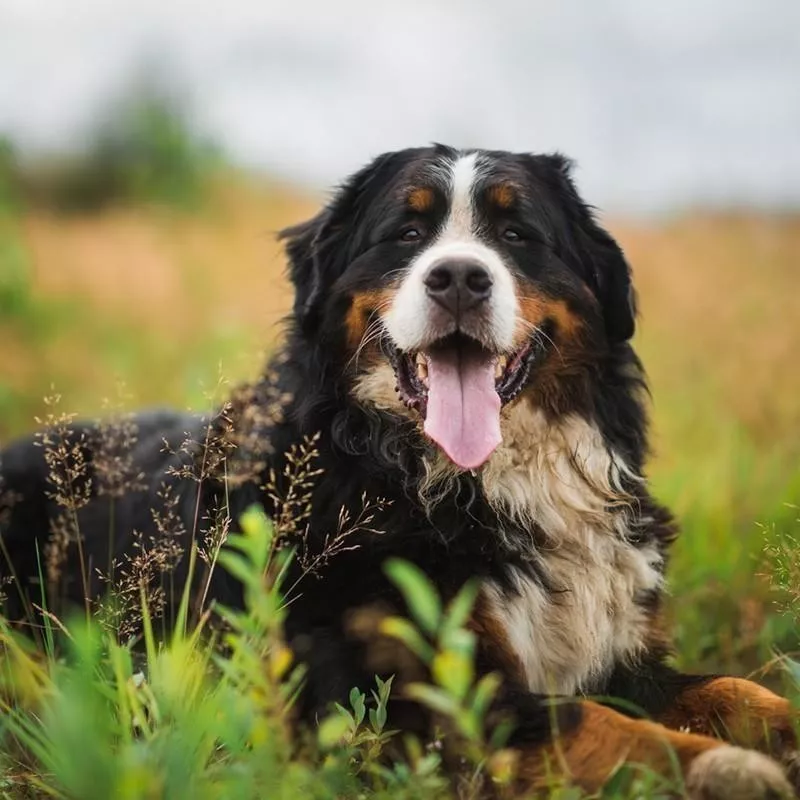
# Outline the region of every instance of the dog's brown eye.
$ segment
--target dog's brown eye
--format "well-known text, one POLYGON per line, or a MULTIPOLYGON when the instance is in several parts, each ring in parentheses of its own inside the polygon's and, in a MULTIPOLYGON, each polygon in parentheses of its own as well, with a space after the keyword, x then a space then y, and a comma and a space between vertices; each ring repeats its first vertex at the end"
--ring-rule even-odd
POLYGON ((405 242, 414 242, 420 240, 422 237, 422 233, 419 228, 411 227, 403 230, 400 235, 400 239, 405 242))
POLYGON ((513 228, 505 228, 501 234, 503 239, 508 242, 512 242, 517 243, 522 241, 522 237, 520 233, 513 228))

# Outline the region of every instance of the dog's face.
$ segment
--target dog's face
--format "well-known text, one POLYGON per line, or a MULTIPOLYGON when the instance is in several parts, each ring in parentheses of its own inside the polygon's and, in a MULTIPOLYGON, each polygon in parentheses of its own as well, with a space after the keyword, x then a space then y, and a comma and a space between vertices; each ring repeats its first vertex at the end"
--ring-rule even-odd
POLYGON ((285 232, 296 294, 295 315, 298 331, 339 363, 357 400, 412 417, 458 468, 474 469, 485 463, 503 438, 503 409, 524 394, 534 399, 560 390, 577 374, 591 370, 612 345, 628 339, 633 333, 634 313, 628 266, 613 239, 595 223, 570 180, 567 161, 561 157, 435 147, 385 154, 351 178, 316 219, 285 232))

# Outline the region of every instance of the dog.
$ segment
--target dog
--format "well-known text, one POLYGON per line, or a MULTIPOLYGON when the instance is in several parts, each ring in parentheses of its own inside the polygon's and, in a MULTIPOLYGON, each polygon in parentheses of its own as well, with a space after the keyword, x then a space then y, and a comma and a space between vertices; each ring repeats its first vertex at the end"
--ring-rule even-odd
MULTIPOLYGON (((481 586, 469 625, 477 637, 477 671, 503 676, 490 714, 515 722, 509 744, 515 753, 519 791, 542 789, 554 768, 584 790, 597 791, 621 762, 639 763, 667 776, 676 766, 691 796, 699 798, 763 798, 790 795, 796 786, 794 715, 787 701, 751 681, 726 676, 682 675, 669 666, 670 644, 662 618, 666 562, 677 529, 669 513, 652 498, 644 476, 647 441, 645 373, 631 345, 637 310, 630 269, 618 244, 598 223, 573 184, 570 161, 559 154, 532 155, 434 145, 383 154, 348 179, 314 218, 282 232, 295 294, 284 347, 259 381, 240 392, 224 413, 208 421, 168 411, 140 415, 128 467, 133 476, 117 493, 102 490, 97 426, 64 424, 60 441, 80 462, 72 477, 77 534, 67 538, 62 594, 79 604, 103 591, 95 569, 129 551, 135 538, 157 535, 156 506, 167 504, 187 537, 205 535, 220 509, 231 520, 255 502, 274 518, 289 509, 299 523, 308 556, 292 567, 299 590, 288 607, 285 635, 298 661, 308 667, 299 709, 309 723, 319 719, 354 686, 369 687, 377 674, 402 676, 415 668, 398 650, 381 645, 380 618, 407 610, 381 567, 392 556, 417 564, 447 602, 470 580, 481 586), (292 476, 307 461, 302 500, 285 500, 292 476), (354 520, 346 546, 328 550, 344 519, 354 520), (187 434, 216 448, 179 447, 187 434), (591 696, 624 700, 622 707, 592 700, 591 696)), ((31 438, 11 444, 2 454, 2 488, 7 498, 2 538, 16 584, 9 594, 9 614, 42 597, 38 565, 60 513, 46 452, 31 438)), ((236 580, 218 569, 208 594, 224 603, 242 603, 236 580)), ((394 723, 411 730, 429 718, 419 706, 404 715, 401 699, 394 723)))

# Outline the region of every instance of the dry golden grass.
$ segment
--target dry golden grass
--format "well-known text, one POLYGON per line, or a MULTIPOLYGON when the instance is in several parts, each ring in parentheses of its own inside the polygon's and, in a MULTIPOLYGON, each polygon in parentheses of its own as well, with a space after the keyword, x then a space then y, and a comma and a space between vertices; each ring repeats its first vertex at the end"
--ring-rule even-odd
POLYGON ((800 404, 796 395, 800 386, 797 361, 800 344, 800 293, 796 285, 800 252, 800 218, 721 216, 684 219, 655 228, 613 226, 632 262, 641 299, 642 315, 640 327, 644 352, 657 390, 681 391, 688 381, 700 380, 718 394, 720 404, 739 419, 766 447, 774 439, 800 431, 800 404))
POLYGON ((266 331, 289 307, 290 297, 283 275, 283 257, 274 236, 276 231, 313 211, 313 204, 287 190, 261 189, 249 183, 219 186, 211 207, 191 216, 152 209, 113 210, 91 217, 63 217, 31 212, 25 219, 25 235, 32 261, 36 291, 46 295, 79 296, 89 313, 117 315, 167 335, 190 336, 211 319, 216 322, 230 318, 266 331))

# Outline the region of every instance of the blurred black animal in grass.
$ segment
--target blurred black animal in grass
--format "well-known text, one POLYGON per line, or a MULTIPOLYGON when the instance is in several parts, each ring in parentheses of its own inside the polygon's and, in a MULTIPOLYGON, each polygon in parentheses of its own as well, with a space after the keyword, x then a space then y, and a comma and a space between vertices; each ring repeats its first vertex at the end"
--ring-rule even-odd
MULTIPOLYGON (((597 790, 621 761, 641 763, 666 774, 677 763, 692 797, 768 798, 789 792, 796 742, 789 704, 753 682, 726 677, 681 675, 668 666, 669 639, 660 620, 665 566, 676 529, 668 512, 651 498, 643 473, 647 448, 644 373, 630 343, 636 316, 631 274, 622 252, 579 196, 564 157, 433 146, 384 154, 345 182, 315 218, 283 232, 295 296, 284 348, 261 381, 240 391, 218 416, 205 420, 166 411, 140 415, 124 459, 105 443, 102 428, 53 422, 48 449, 27 438, 2 452, 2 476, 7 499, 1 539, 14 571, 7 612, 13 617, 41 599, 39 557, 58 555, 58 591, 76 604, 103 592, 102 567, 125 563, 136 538, 149 543, 156 574, 168 569, 177 585, 185 574, 187 540, 206 541, 255 502, 300 531, 307 554, 295 564, 298 592, 289 606, 286 635, 296 657, 309 666, 300 710, 313 723, 354 686, 368 687, 375 674, 397 674, 398 697, 390 711, 392 723, 424 734, 430 718, 402 695, 402 682, 423 665, 383 640, 376 619, 405 609, 381 566, 392 555, 417 563, 447 601, 470 579, 482 585, 470 624, 479 637, 478 670, 500 672, 504 680, 490 718, 513 717, 520 789, 540 787, 554 767, 586 790, 597 790), (584 698, 589 695, 621 698, 651 719, 638 718, 584 698), (303 486, 287 503, 292 479, 303 486), (352 523, 343 543, 342 519, 352 523)), ((230 604, 242 601, 235 579, 216 569, 203 594, 230 604)), ((151 564, 133 575, 153 581, 152 597, 168 615, 171 598, 160 592, 151 564)))

